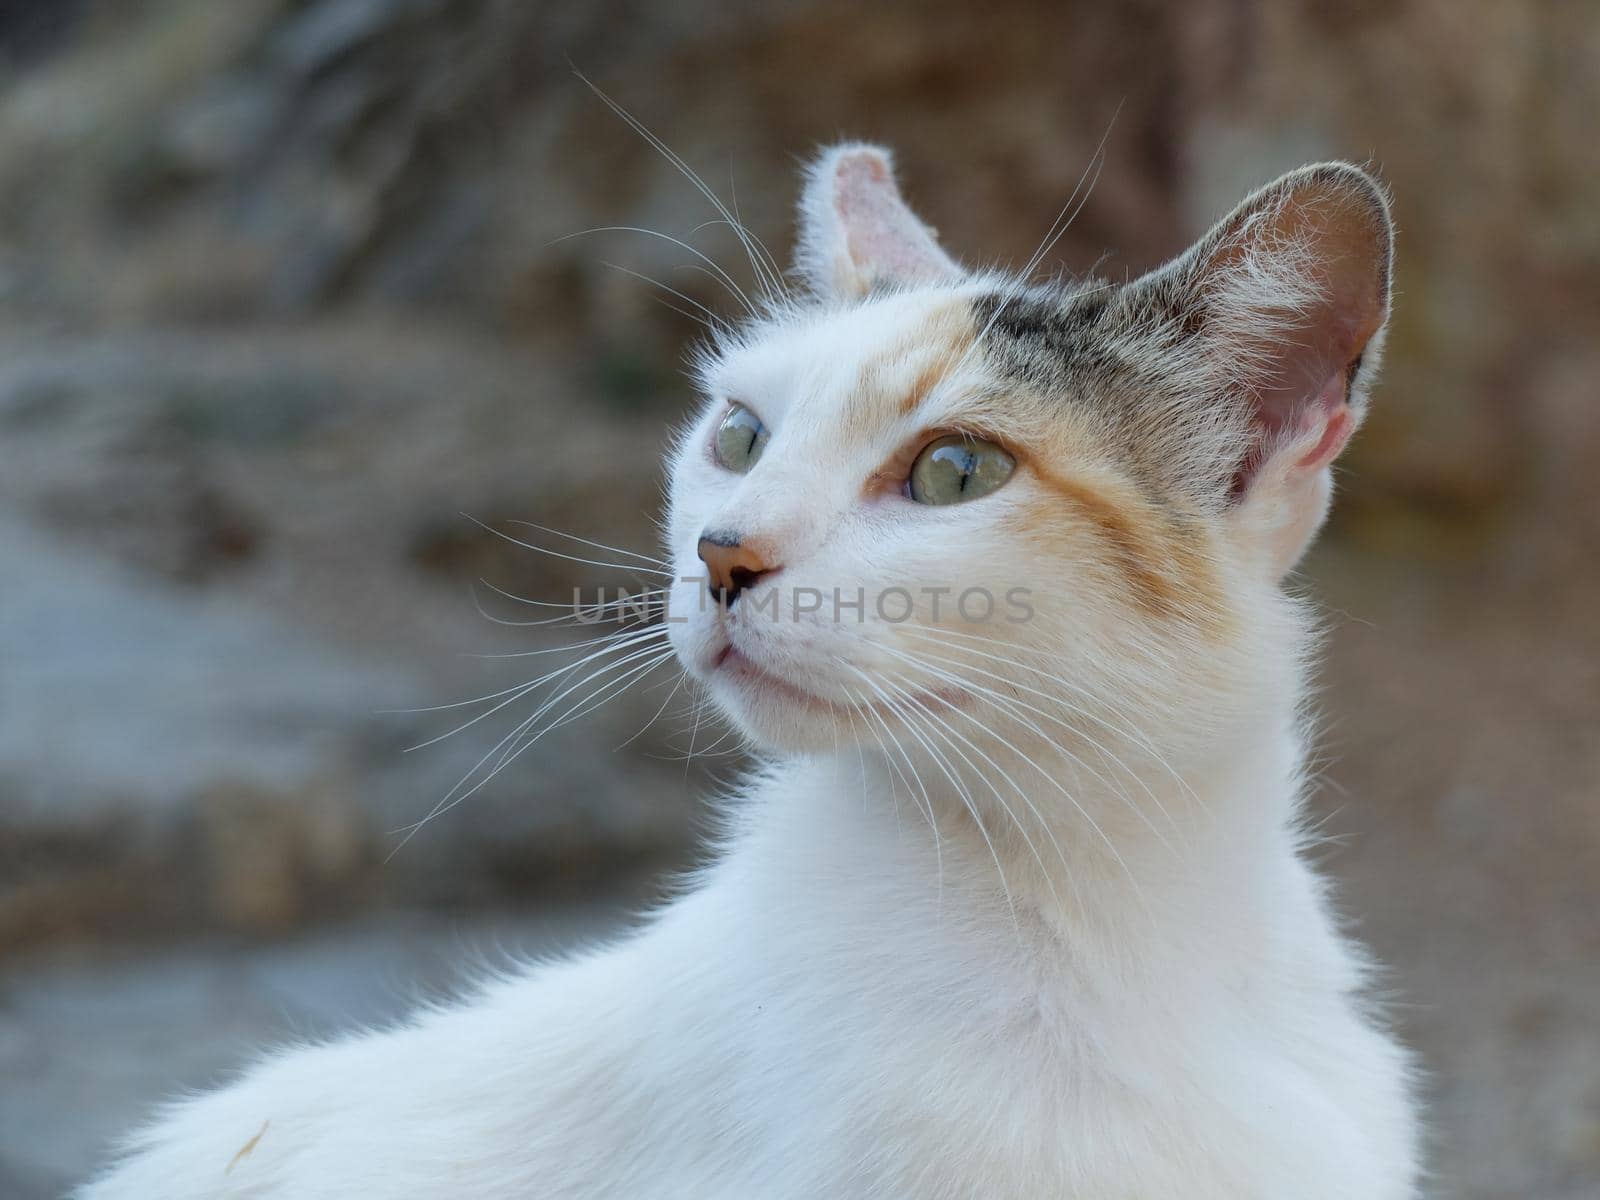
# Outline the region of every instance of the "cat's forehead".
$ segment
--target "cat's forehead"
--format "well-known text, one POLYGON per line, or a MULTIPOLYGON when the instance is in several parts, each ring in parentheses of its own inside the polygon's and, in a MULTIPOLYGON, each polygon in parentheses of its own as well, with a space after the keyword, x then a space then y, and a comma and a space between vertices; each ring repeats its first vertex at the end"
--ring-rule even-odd
POLYGON ((821 405, 847 398, 852 411, 892 409, 904 415, 933 400, 926 418, 950 415, 939 411, 979 399, 985 408, 1014 407, 1062 415, 1078 401, 1102 408, 1108 390, 1127 401, 1148 389, 1117 385, 1161 355, 1142 338, 1148 323, 1125 311, 1117 290, 1095 281, 1073 286, 1020 287, 1010 280, 976 280, 957 286, 878 294, 848 307, 803 312, 768 322, 722 348, 702 373, 711 393, 754 405, 805 402, 821 405))
POLYGON ((799 314, 765 324, 717 355, 704 372, 706 385, 715 394, 756 406, 801 404, 841 408, 841 413, 889 415, 914 411, 940 384, 977 386, 991 369, 976 345, 979 332, 978 293, 966 288, 941 288, 886 294, 850 307, 799 314))

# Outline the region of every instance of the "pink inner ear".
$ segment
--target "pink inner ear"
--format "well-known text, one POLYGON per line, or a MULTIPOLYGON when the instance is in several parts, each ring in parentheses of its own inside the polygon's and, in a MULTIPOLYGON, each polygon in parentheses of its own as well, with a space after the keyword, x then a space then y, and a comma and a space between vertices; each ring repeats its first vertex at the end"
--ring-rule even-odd
POLYGON ((1386 207, 1375 184, 1355 168, 1328 164, 1296 172, 1252 197, 1206 240, 1196 276, 1201 285, 1216 279, 1250 297, 1240 307, 1219 306, 1205 315, 1216 323, 1208 327, 1225 350, 1243 354, 1252 366, 1242 386, 1250 423, 1246 453, 1232 483, 1236 498, 1266 474, 1279 478, 1316 474, 1340 453, 1359 422, 1359 395, 1353 410, 1351 390, 1369 345, 1387 320, 1390 237, 1386 207), (1283 291, 1255 285, 1261 276, 1287 284, 1283 291))
MULTIPOLYGON (((1331 463, 1343 450, 1355 428, 1354 417, 1347 403, 1340 397, 1331 414, 1327 416, 1320 439, 1312 449, 1296 460, 1295 467, 1307 470, 1316 470, 1331 463)), ((1312 419, 1309 423, 1314 423, 1317 415, 1327 411, 1319 404, 1311 410, 1312 419)))
POLYGON ((915 281, 942 278, 951 273, 953 266, 926 229, 906 207, 884 160, 873 153, 852 153, 840 158, 836 171, 834 203, 847 237, 848 252, 852 261, 872 279, 888 278, 915 281))
POLYGON ((1270 418, 1277 411, 1269 407, 1262 411, 1262 440, 1241 466, 1233 482, 1231 493, 1235 498, 1242 496, 1271 459, 1281 453, 1300 450, 1288 469, 1295 473, 1312 473, 1331 463, 1342 451, 1356 428, 1356 419, 1346 399, 1349 378, 1347 370, 1341 369, 1329 377, 1312 399, 1285 420, 1281 415, 1276 422, 1270 418), (1309 449, 1299 449, 1306 446, 1314 435, 1316 440, 1309 449))

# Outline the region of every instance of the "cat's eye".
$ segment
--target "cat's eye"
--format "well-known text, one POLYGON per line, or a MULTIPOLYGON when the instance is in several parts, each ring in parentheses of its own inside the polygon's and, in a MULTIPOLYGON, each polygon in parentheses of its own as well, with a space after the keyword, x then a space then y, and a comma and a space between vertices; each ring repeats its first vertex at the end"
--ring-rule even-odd
POLYGON ((921 504, 944 505, 974 499, 992 492, 1004 484, 1014 471, 1016 461, 1007 451, 993 442, 958 434, 938 438, 922 450, 911 468, 909 484, 910 497, 921 504))
POLYGON ((769 438, 769 432, 756 415, 743 405, 734 403, 718 428, 714 438, 715 457, 722 466, 737 473, 747 473, 760 457, 769 438))

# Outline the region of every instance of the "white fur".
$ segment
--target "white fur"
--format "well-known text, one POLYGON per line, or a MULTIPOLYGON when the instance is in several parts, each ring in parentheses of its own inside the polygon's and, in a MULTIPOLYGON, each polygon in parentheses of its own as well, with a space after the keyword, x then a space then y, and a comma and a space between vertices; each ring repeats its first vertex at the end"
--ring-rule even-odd
POLYGON ((609 950, 498 985, 464 1007, 424 1015, 403 1029, 276 1057, 237 1085, 179 1109, 121 1172, 84 1195, 115 1198, 582 1197, 725 1198, 901 1197, 1406 1198, 1413 1154, 1401 1057, 1348 1000, 1360 968, 1333 933, 1323 900, 1288 831, 1292 744, 1267 735, 1244 768, 1206 783, 1205 799, 1224 817, 1179 859, 1148 851, 1141 902, 1112 874, 1082 882, 1118 911, 1079 923, 1027 906, 1013 929, 980 845, 945 847, 942 896, 927 831, 861 800, 855 764, 809 762, 762 782, 733 851, 646 932, 609 950), (228 1162, 265 1125, 259 1145, 228 1174, 228 1162))
MULTIPOLYGON (((420 1197, 735 1200, 1000 1197, 1096 1200, 1404 1200, 1415 1195, 1416 1149, 1406 1058, 1364 1005, 1365 962, 1341 935, 1297 832, 1306 616, 1278 590, 1277 551, 1262 558, 1263 516, 1219 518, 1209 552, 1231 609, 1211 638, 1139 615, 1098 567, 1091 530, 1055 529, 1048 554, 1012 532, 1042 485, 1024 469, 992 497, 943 509, 861 492, 861 481, 920 429, 979 413, 993 389, 980 355, 966 358, 916 415, 876 412, 859 400, 865 366, 978 285, 955 282, 790 316, 715 354, 704 371, 710 402, 676 452, 668 546, 679 575, 696 574, 698 534, 718 525, 758 531, 782 552, 780 621, 734 621, 700 604, 701 584, 675 584, 673 645, 733 719, 779 756, 741 790, 716 864, 642 930, 612 946, 503 980, 461 1004, 422 1013, 399 1028, 275 1054, 225 1089, 181 1104, 136 1139, 131 1158, 81 1194, 84 1200, 300 1200, 420 1197), (881 588, 898 582, 1032 587, 1036 620, 939 632, 795 613, 792 586, 881 588), (706 445, 730 398, 753 405, 773 435, 758 469, 735 476, 713 463, 706 445), (829 703, 805 703, 727 677, 714 663, 730 638, 749 659, 829 703), (904 698, 948 684, 951 673, 971 684, 962 712, 904 698)), ((919 373, 912 353, 873 376, 890 393, 919 373)), ((1307 518, 1291 490, 1275 528, 1307 518)))

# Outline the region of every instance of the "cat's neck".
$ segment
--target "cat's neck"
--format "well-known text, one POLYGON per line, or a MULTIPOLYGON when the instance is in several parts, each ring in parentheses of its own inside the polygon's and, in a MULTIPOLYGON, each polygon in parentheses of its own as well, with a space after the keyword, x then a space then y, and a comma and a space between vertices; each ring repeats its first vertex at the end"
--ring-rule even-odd
POLYGON ((1036 926, 1075 938, 1182 937, 1185 923, 1250 923, 1279 901, 1283 873, 1297 871, 1295 815, 1301 751, 1292 723, 1286 720, 1242 737, 1197 769, 1161 768, 1087 783, 1078 775, 1070 789, 998 751, 983 765, 989 781, 959 772, 916 771, 881 754, 851 751, 778 763, 755 791, 739 850, 781 890, 850 892, 859 912, 914 913, 1036 926))

